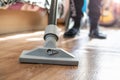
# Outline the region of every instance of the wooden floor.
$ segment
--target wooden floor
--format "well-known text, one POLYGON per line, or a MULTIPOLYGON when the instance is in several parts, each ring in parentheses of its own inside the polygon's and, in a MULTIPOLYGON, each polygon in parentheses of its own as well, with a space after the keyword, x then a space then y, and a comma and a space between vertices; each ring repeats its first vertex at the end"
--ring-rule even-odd
POLYGON ((88 30, 84 29, 80 31, 81 33, 74 38, 70 39, 64 39, 62 36, 64 31, 63 30, 62 32, 60 28, 60 34, 59 33, 60 38, 58 42, 58 47, 61 48, 62 48, 67 51, 76 56, 79 60, 79 65, 77 66, 64 66, 58 65, 38 64, 25 64, 19 63, 19 59, 18 61, 20 55, 23 50, 29 50, 34 48, 40 46, 42 47, 44 43, 43 36, 44 32, 43 31, 31 32, 19 34, 5 35, 1 35, 0 38, 0 80, 120 80, 120 36, 120 29, 103 29, 102 31, 107 34, 107 39, 103 40, 95 39, 89 39, 88 36, 88 30))

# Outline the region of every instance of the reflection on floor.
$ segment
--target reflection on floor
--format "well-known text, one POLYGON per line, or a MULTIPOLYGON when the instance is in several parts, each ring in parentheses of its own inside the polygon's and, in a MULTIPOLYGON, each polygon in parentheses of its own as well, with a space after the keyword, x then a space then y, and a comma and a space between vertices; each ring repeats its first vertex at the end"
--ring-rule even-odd
POLYGON ((120 71, 120 36, 119 38, 120 33, 120 29, 103 29, 102 31, 107 34, 107 39, 103 40, 95 39, 91 39, 91 41, 88 37, 88 30, 85 29, 80 31, 80 34, 78 35, 74 38, 70 39, 66 39, 62 36, 64 32, 64 31, 60 29, 60 38, 57 45, 58 45, 59 48, 63 48, 65 50, 76 56, 79 60, 79 65, 77 66, 65 66, 57 65, 37 64, 23 64, 19 63, 18 59, 20 55, 23 50, 29 50, 34 48, 40 46, 42 47, 44 43, 43 37, 44 31, 38 32, 25 33, 21 34, 7 35, 1 35, 0 40, 0 80, 120 80, 120 75, 119 77, 120 71))

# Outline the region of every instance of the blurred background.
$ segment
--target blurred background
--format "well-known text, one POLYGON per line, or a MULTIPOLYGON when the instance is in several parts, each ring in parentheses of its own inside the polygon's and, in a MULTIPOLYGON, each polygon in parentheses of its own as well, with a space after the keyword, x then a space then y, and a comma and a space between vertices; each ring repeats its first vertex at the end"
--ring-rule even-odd
MULTIPOLYGON (((10 32, 18 32, 30 30, 44 30, 46 25, 47 25, 47 21, 49 13, 50 6, 51 2, 51 0, 0 0, 0 34, 10 32), (21 27, 22 26, 24 27, 21 27)), ((112 28, 116 27, 120 27, 120 0, 104 0, 102 1, 101 16, 99 22, 100 26, 107 27, 112 27, 112 28)), ((68 24, 67 18, 68 20, 69 6, 69 0, 58 0, 58 12, 57 16, 58 22, 59 23, 65 24, 65 27, 71 25, 66 25, 67 22, 68 24)), ((83 8, 84 16, 82 21, 81 24, 83 28, 89 25, 89 20, 87 14, 88 10, 87 9, 87 5, 89 1, 90 0, 84 0, 85 3, 84 4, 83 8)), ((71 24, 75 23, 72 21, 68 23, 71 24)))

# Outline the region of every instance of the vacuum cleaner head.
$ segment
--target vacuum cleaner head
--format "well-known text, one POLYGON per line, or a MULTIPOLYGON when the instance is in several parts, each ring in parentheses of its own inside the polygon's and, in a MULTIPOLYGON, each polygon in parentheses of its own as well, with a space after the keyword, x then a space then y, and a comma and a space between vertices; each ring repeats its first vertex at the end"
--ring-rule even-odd
POLYGON ((58 41, 58 32, 56 24, 56 17, 57 5, 57 1, 59 0, 52 0, 51 5, 50 13, 49 18, 49 24, 46 28, 44 37, 45 43, 43 48, 38 48, 28 51, 23 51, 23 52, 20 57, 19 60, 20 62, 35 63, 39 63, 54 64, 69 65, 78 65, 78 60, 71 54, 61 49, 55 47, 57 47, 56 45, 56 41, 58 41))
POLYGON ((50 48, 52 49, 48 48, 38 48, 28 51, 23 51, 23 52, 20 57, 19 60, 20 62, 29 63, 40 63, 45 64, 43 63, 48 64, 53 64, 68 65, 78 65, 78 63, 79 61, 71 54, 67 52, 62 49, 56 48, 50 48))

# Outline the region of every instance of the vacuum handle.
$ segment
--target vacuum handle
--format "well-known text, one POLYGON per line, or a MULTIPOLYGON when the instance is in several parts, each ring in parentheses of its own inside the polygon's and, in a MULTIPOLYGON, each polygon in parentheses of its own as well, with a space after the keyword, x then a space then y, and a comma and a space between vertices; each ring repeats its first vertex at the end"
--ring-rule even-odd
POLYGON ((51 4, 49 17, 48 24, 52 24, 55 25, 57 24, 56 14, 57 16, 57 3, 58 5, 57 1, 59 0, 51 0, 51 4))

